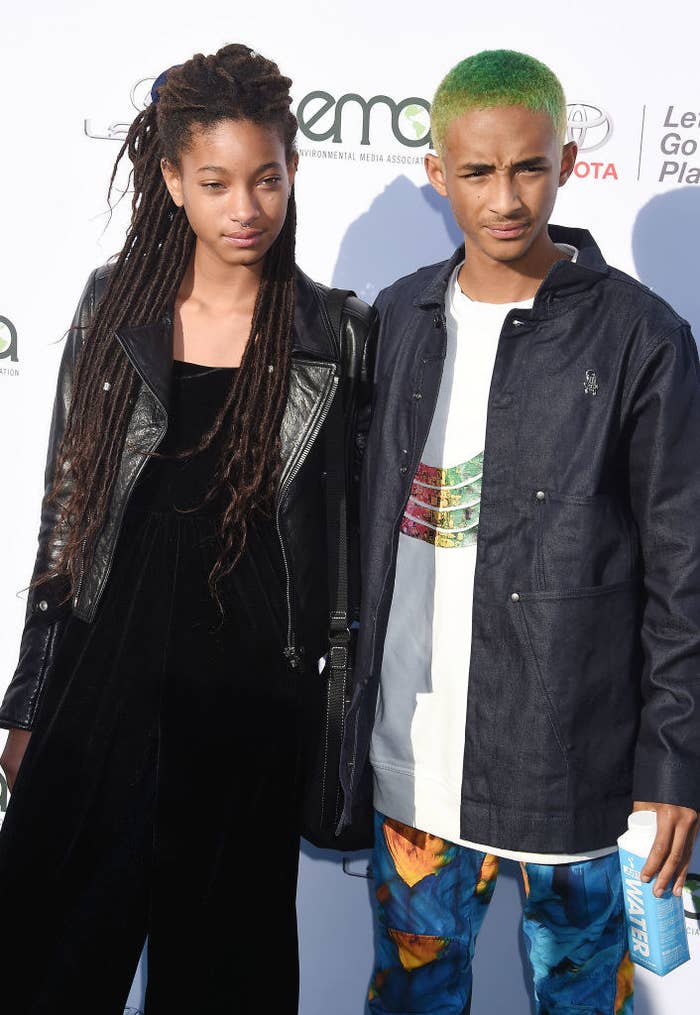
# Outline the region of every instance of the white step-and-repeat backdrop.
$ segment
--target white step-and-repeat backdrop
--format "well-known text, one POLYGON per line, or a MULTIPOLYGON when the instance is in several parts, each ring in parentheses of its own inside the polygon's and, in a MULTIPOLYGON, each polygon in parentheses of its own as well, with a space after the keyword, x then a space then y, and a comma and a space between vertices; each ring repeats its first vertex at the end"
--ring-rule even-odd
MULTIPOLYGON (((427 186, 422 165, 429 127, 429 100, 441 75, 460 58, 484 48, 519 48, 544 60, 561 76, 569 101, 569 128, 581 151, 574 177, 560 196, 554 221, 590 228, 610 262, 636 275, 675 304, 700 329, 698 258, 700 223, 700 100, 697 71, 698 8, 687 0, 669 6, 591 1, 573 6, 559 3, 441 4, 360 0, 341 5, 311 0, 244 5, 215 0, 200 6, 179 0, 106 4, 96 0, 37 0, 31 5, 7 5, 2 15, 0 206, 0 472, 2 478, 0 692, 14 668, 24 608, 22 595, 33 560, 46 438, 60 342, 87 273, 119 248, 128 211, 128 197, 108 222, 105 199, 107 179, 126 125, 144 102, 154 76, 197 51, 209 52, 229 41, 243 41, 277 60, 294 81, 301 161, 297 187, 300 210, 299 263, 322 282, 351 287, 369 301, 391 279, 449 254, 459 239, 446 206, 427 186)), ((361 1015, 371 962, 368 858, 341 858, 304 849, 299 894, 302 966, 302 1015, 361 1015)), ((506 865, 477 949, 474 1015, 531 1011, 518 928, 520 902, 517 872, 506 865)), ((641 972, 636 979, 639 1015, 678 1015, 697 1011, 697 964, 700 959, 700 923, 687 893, 688 929, 695 960, 663 980, 641 972)), ((129 1004, 141 1006, 143 968, 135 981, 129 1004)), ((0 810, 6 807, 7 791, 0 785, 0 810)), ((0 955, 0 1006, 5 970, 0 955)), ((700 853, 696 849, 692 869, 700 872, 700 853)))

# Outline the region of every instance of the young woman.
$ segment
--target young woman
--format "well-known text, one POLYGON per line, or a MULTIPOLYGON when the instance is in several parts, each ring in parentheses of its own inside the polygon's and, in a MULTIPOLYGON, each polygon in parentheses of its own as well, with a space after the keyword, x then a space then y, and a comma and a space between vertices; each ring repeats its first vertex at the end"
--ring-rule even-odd
POLYGON ((326 292, 294 267, 296 121, 290 110, 289 81, 274 64, 243 45, 231 45, 167 71, 154 85, 153 102, 134 120, 123 148, 133 163, 133 216, 123 249, 114 263, 90 275, 62 359, 52 425, 38 553, 18 667, 0 712, 9 737, 2 761, 14 791, 0 840, 2 1003, 14 1015, 121 1015, 145 936, 150 940, 146 1010, 150 1015, 265 1010, 281 1015, 297 1010, 295 893, 299 831, 300 766, 306 703, 313 699, 327 639, 329 609, 324 478, 327 465, 323 426, 334 399, 343 407, 348 444, 362 445, 363 384, 356 374, 373 329, 372 311, 354 298, 346 301, 338 341, 326 310, 326 292))

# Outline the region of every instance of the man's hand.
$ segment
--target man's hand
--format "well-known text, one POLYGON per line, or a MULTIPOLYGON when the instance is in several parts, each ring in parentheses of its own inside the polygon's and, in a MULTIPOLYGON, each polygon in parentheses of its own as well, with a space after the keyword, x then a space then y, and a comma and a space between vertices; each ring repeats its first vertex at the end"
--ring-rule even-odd
POLYGON ((648 882, 657 874, 657 879, 654 889, 654 896, 660 897, 674 878, 673 894, 680 896, 685 882, 698 829, 698 812, 685 807, 660 803, 635 801, 633 807, 633 811, 648 810, 656 812, 657 820, 656 837, 648 858, 641 872, 641 881, 648 882))
POLYGON ((31 731, 12 729, 9 733, 0 761, 0 765, 4 771, 10 791, 12 791, 19 769, 31 736, 31 731))

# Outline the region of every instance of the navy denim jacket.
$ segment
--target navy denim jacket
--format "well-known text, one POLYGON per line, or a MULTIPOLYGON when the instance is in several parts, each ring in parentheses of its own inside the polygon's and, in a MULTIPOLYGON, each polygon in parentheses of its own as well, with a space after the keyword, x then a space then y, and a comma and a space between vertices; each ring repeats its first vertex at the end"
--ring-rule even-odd
MULTIPOLYGON (((532 310, 511 311, 503 322, 489 400, 473 609, 473 625, 461 814, 461 837, 497 846, 539 852, 580 852, 610 845, 623 830, 633 798, 700 808, 700 364, 689 326, 665 302, 630 277, 608 266, 588 232, 550 227, 552 238, 580 248, 577 262, 557 261, 539 288, 532 310)), ((363 601, 354 695, 347 721, 341 772, 346 796, 345 821, 368 787, 367 759, 394 580, 399 526, 431 422, 441 379, 446 343, 444 296, 451 272, 464 255, 462 248, 447 262, 420 270, 382 291, 377 300, 381 321, 375 376, 374 413, 363 468, 363 601)))

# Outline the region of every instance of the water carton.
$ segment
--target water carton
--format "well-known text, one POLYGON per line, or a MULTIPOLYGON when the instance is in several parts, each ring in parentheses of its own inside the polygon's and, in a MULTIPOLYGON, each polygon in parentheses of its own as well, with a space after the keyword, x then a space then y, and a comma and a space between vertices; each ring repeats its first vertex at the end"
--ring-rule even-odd
POLYGON ((656 878, 647 883, 641 882, 640 875, 656 836, 656 814, 652 811, 636 811, 628 817, 628 830, 618 840, 619 853, 626 913, 630 957, 636 963, 662 976, 689 960, 689 950, 682 898, 672 895, 672 883, 659 899, 652 894, 656 878))

